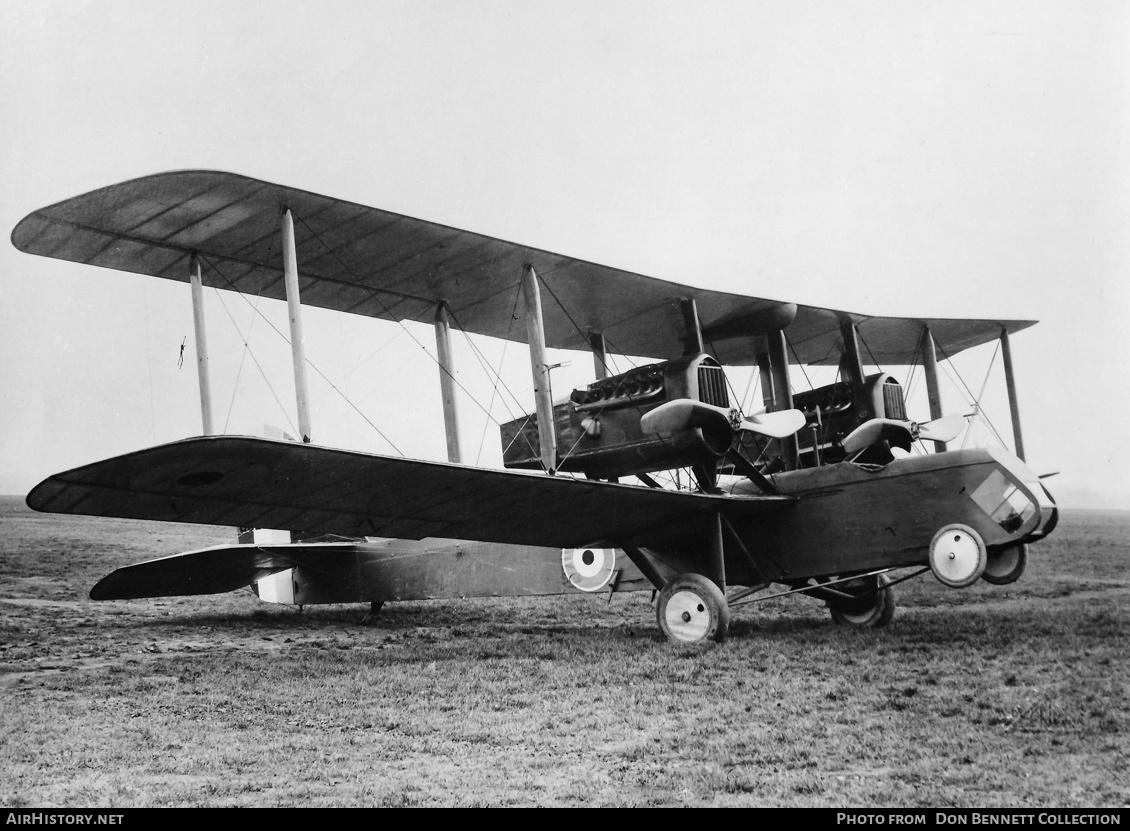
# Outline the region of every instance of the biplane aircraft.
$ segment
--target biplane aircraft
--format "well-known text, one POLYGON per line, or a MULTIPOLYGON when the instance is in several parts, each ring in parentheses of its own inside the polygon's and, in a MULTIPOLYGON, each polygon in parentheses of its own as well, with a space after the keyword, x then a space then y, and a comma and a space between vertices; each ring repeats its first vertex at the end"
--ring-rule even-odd
POLYGON ((227 173, 185 170, 153 175, 88 193, 31 213, 13 230, 13 244, 24 252, 191 283, 204 434, 51 475, 26 498, 34 510, 278 530, 246 532, 240 544, 175 555, 119 569, 92 588, 93 599, 203 594, 254 586, 262 598, 300 605, 493 595, 652 589, 659 627, 679 643, 725 639, 732 603, 797 592, 826 603, 837 623, 882 627, 893 615, 892 570, 931 571, 946 586, 1012 582, 1025 570, 1029 544, 1049 535, 1057 521, 1056 503, 1023 458, 1009 340, 1032 321, 875 317, 680 285, 409 217, 227 173), (335 449, 312 443, 303 351, 302 303, 387 320, 435 324, 449 461, 427 461, 335 449), (206 285, 288 302, 301 441, 213 434, 201 290, 206 285), (462 464, 449 331, 454 324, 471 334, 527 343, 534 384, 534 412, 501 426, 504 470, 462 464), (1002 347, 1017 455, 999 449, 946 449, 966 425, 963 415, 942 415, 937 362, 996 339, 1002 347), (555 401, 550 389, 546 347, 592 353, 595 381, 555 401), (928 388, 929 419, 918 423, 907 414, 904 389, 890 373, 864 374, 863 348, 872 366, 922 364, 928 388), (743 415, 731 396, 725 366, 757 368, 765 411, 743 415), (789 364, 839 367, 836 383, 793 393, 789 364), (608 374, 609 350, 648 359, 623 374, 608 374), (661 471, 686 470, 685 489, 660 485, 661 471))

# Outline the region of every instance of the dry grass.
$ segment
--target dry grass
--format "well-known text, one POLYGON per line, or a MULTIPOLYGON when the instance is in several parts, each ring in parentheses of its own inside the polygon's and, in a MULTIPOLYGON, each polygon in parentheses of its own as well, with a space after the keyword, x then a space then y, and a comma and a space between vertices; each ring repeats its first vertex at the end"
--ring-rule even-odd
POLYGON ((1127 635, 1129 513, 1067 512, 1054 538, 1034 549, 1028 575, 1013 586, 947 590, 927 576, 899 586, 900 609, 891 628, 877 632, 834 628, 822 606, 808 599, 783 599, 737 609, 729 642, 718 648, 683 648, 661 641, 647 594, 620 595, 609 604, 589 596, 391 605, 374 626, 359 626, 363 607, 323 607, 298 611, 264 605, 248 594, 95 604, 84 597, 91 584, 117 565, 231 539, 226 530, 34 515, 10 499, 0 504, 0 687, 0 804, 7 806, 642 805, 741 806, 1125 806, 1130 803, 1127 635))

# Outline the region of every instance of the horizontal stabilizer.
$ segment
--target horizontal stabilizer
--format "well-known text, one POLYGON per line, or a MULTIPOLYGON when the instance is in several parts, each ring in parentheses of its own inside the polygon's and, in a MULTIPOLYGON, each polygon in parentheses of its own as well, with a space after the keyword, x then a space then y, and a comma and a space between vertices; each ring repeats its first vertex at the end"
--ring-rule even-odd
POLYGON ((304 565, 316 565, 328 558, 335 559, 355 551, 356 546, 350 543, 263 548, 255 545, 221 546, 174 555, 119 568, 99 581, 91 590, 90 597, 95 600, 117 600, 226 593, 245 587, 276 572, 304 565))

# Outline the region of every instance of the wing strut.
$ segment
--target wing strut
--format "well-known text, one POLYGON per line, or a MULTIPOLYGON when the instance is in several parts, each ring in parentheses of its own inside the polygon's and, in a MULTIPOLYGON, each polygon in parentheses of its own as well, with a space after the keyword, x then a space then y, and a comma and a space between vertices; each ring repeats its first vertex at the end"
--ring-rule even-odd
POLYGON ((705 351, 702 330, 694 298, 689 298, 680 301, 680 308, 683 318, 685 333, 683 355, 694 355, 705 351))
POLYGON ((522 291, 526 311, 528 338, 536 408, 541 460, 545 470, 551 474, 555 472, 557 463, 557 451, 549 366, 546 358, 544 326, 538 278, 532 264, 526 263, 523 268, 522 291))
POLYGON ((1014 443, 1016 456, 1024 462, 1025 455, 1020 422, 1019 409, 1008 333, 1007 328, 1002 328, 1000 338, 1005 376, 1010 408, 1014 438, 1014 443))
POLYGON ((859 349, 858 330, 853 320, 847 316, 843 316, 840 321, 840 328, 842 340, 841 369, 844 378, 854 387, 862 383, 864 378, 862 360, 859 349))
POLYGON ((190 260, 190 278, 194 325, 195 349, 197 357, 198 378, 203 435, 214 435, 215 431, 213 426, 208 356, 203 299, 202 270, 198 255, 193 253, 190 260))
POLYGON ((298 273, 293 217, 289 208, 284 208, 282 216, 282 250, 284 265, 284 276, 290 324, 292 355, 294 369, 299 427, 303 443, 311 443, 311 428, 304 348, 304 339, 299 292, 298 273))
POLYGON ((462 462, 458 425, 458 417, 454 374, 455 370, 453 355, 450 342, 450 318, 446 301, 441 301, 437 306, 435 316, 435 331, 439 369, 442 404, 447 444, 448 461, 457 464, 462 462))
MULTIPOLYGON (((922 333, 922 352, 927 388, 929 409, 931 421, 939 419, 943 416, 937 369, 936 347, 932 334, 928 326, 924 326, 922 333)), ((944 452, 946 448, 946 442, 934 440, 935 452, 944 452)))
MULTIPOLYGON (((793 400, 789 380, 787 347, 784 330, 778 330, 767 334, 769 364, 772 374, 774 403, 773 411, 793 410, 793 400)), ((796 469, 798 464, 799 448, 795 435, 779 439, 787 471, 796 469)))
POLYGON ((605 337, 602 332, 590 332, 588 337, 593 354, 595 376, 597 380, 602 380, 609 377, 608 368, 605 337))

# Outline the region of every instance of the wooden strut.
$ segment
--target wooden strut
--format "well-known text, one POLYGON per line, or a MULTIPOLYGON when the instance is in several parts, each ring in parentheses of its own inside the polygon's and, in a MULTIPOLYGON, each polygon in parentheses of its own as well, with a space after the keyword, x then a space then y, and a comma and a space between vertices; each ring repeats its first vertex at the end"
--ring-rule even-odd
POLYGON ((194 334, 197 359, 198 379, 203 435, 208 436, 215 434, 213 423, 208 352, 203 299, 202 270, 199 258, 194 252, 190 260, 190 278, 194 325, 194 334))
POLYGON ((705 351, 704 342, 700 321, 697 312, 696 301, 692 298, 680 300, 679 302, 684 324, 685 335, 683 340, 684 344, 683 356, 700 354, 705 351))
POLYGON ((303 329, 299 291, 297 259, 293 218, 289 208, 284 208, 282 216, 282 251, 284 267, 284 276, 290 326, 293 369, 294 370, 299 432, 304 443, 311 443, 311 427, 303 329))
POLYGON ((841 355, 841 369, 844 379, 856 388, 864 381, 862 361, 859 349, 858 334, 854 323, 849 317, 843 317, 840 321, 840 326, 843 348, 841 355))
POLYGON ((777 495, 779 492, 776 486, 763 474, 757 469, 755 465, 733 446, 726 454, 726 459, 732 463, 739 473, 753 481, 762 492, 771 495, 777 495))
POLYGON ((708 532, 710 549, 710 571, 704 571, 703 575, 714 581, 724 595, 726 591, 726 577, 724 551, 725 547, 723 525, 724 519, 720 513, 714 513, 712 522, 708 532))
POLYGON ((603 380, 609 377, 605 339, 603 333, 599 332, 590 332, 588 337, 593 356, 595 376, 596 380, 603 380))
POLYGON ((455 369, 450 340, 450 318, 446 301, 441 301, 437 306, 434 321, 439 370, 442 405, 446 438, 448 461, 454 463, 462 463, 462 458, 459 430, 457 404, 454 373, 455 369))
MULTIPOLYGON (((940 393, 935 342, 928 326, 924 326, 922 331, 921 346, 923 357, 923 366, 925 373, 928 397, 929 409, 931 420, 941 418, 943 413, 942 404, 940 393)), ((935 452, 946 452, 946 443, 942 441, 934 441, 935 452)))
POLYGON ((1016 391, 1016 386, 1011 355, 1011 351, 1007 329, 1002 328, 1000 339, 1012 424, 1016 457, 1025 462, 1025 453, 1020 421, 1019 408, 1016 391))
POLYGON ((528 340, 535 398, 541 462, 548 473, 555 474, 557 465, 557 444, 554 420, 549 366, 547 362, 542 307, 537 275, 532 265, 528 263, 523 266, 522 291, 526 313, 528 340))
POLYGON ((622 550, 624 550, 630 560, 657 590, 662 590, 668 582, 654 566, 650 558, 642 549, 629 546, 623 546, 622 550))
MULTIPOLYGON (((773 383, 773 411, 793 409, 793 400, 789 381, 787 347, 784 330, 777 330, 767 334, 768 354, 773 383)), ((794 435, 777 440, 781 448, 786 470, 795 470, 798 465, 799 449, 798 438, 794 435)))
POLYGON ((741 556, 753 573, 754 583, 767 585, 764 575, 753 557, 728 519, 719 514, 721 529, 724 535, 724 542, 729 542, 731 549, 741 556))

